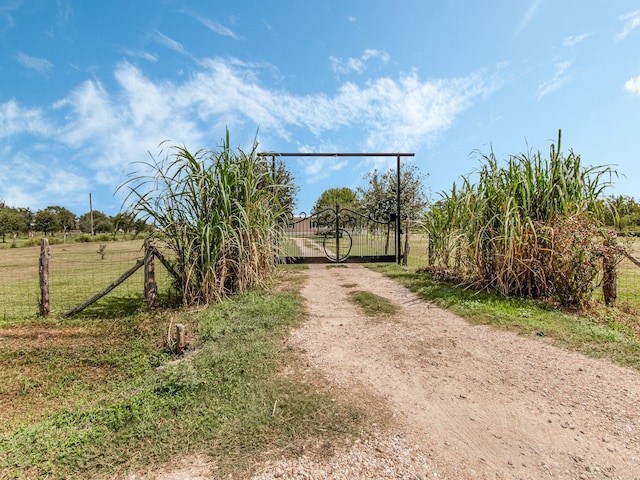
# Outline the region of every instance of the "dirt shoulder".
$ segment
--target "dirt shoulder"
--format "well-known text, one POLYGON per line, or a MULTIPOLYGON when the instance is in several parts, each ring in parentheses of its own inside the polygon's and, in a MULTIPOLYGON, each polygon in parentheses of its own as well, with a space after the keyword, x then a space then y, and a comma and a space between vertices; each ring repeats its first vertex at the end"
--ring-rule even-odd
POLYGON ((640 479, 640 377, 639 373, 555 347, 542 340, 526 338, 484 326, 473 326, 451 313, 422 301, 401 285, 357 264, 338 269, 316 264, 308 270, 308 279, 302 291, 310 319, 292 334, 290 341, 304 352, 310 369, 321 372, 339 389, 355 388, 374 399, 382 400, 394 419, 392 427, 381 432, 377 425, 371 425, 372 437, 343 452, 338 452, 333 460, 320 462, 308 457, 294 460, 277 459, 261 466, 255 478, 431 478, 472 479, 495 478, 640 479), (348 299, 350 290, 368 291, 387 298, 401 307, 399 315, 381 320, 367 319, 348 299))

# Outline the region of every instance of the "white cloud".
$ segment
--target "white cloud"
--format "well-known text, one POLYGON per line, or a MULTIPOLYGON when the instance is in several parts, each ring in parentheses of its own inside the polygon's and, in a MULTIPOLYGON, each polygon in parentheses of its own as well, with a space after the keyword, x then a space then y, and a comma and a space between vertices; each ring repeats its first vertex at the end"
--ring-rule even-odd
POLYGON ((117 125, 119 120, 116 108, 108 93, 101 83, 96 81, 86 81, 73 91, 64 99, 55 104, 54 108, 58 109, 68 107, 73 110, 66 115, 67 123, 61 128, 60 137, 63 142, 73 148, 79 148, 85 146, 85 144, 92 145, 97 138, 108 136, 117 125))
POLYGON ((150 62, 151 63, 156 63, 158 59, 157 56, 151 53, 144 51, 136 51, 128 49, 124 49, 124 52, 127 56, 137 58, 141 58, 150 62))
POLYGON ((165 35, 158 31, 156 33, 156 38, 159 43, 172 50, 185 56, 187 53, 183 45, 179 42, 165 35))
POLYGON ((558 61, 554 63, 555 72, 551 79, 540 84, 538 88, 538 100, 541 100, 545 96, 561 88, 571 80, 571 75, 567 73, 571 65, 571 61, 558 61))
POLYGON ((334 72, 340 74, 347 74, 353 72, 361 74, 367 69, 367 64, 370 60, 375 59, 379 60, 383 65, 387 64, 391 57, 383 50, 367 49, 360 58, 353 58, 351 57, 346 60, 338 57, 330 56, 331 67, 334 72))
MULTIPOLYGON (((415 72, 395 78, 373 78, 361 84, 346 82, 336 92, 299 95, 266 87, 259 78, 270 66, 247 64, 236 60, 215 58, 199 61, 200 70, 177 81, 157 81, 147 77, 141 69, 126 62, 119 64, 113 73, 118 86, 111 91, 99 80, 86 80, 53 106, 60 119, 55 127, 44 122, 42 111, 22 108, 14 102, 0 104, 0 137, 27 133, 44 136, 39 143, 45 147, 37 153, 33 144, 22 150, 35 158, 42 158, 42 152, 51 157, 48 165, 81 164, 88 170, 85 179, 61 166, 56 182, 60 187, 54 193, 59 197, 73 184, 81 184, 88 189, 100 184, 114 188, 126 180, 126 174, 136 169, 130 163, 148 160, 148 153, 164 141, 193 148, 205 147, 218 140, 214 135, 227 127, 236 135, 244 129, 253 135, 259 126, 261 136, 288 142, 304 138, 307 144, 324 145, 329 141, 339 148, 339 135, 348 132, 350 150, 395 151, 413 151, 433 140, 440 133, 450 127, 458 115, 489 92, 491 87, 481 73, 448 80, 422 80, 415 72)), ((335 161, 320 165, 315 174, 315 180, 345 167, 344 162, 335 161)), ((23 183, 28 189, 43 191, 50 187, 37 188, 38 178, 23 183)), ((1 187, 0 198, 7 195, 7 187, 1 187)), ((22 198, 17 191, 10 194, 18 201, 22 198)), ((379 54, 368 52, 369 58, 379 54)))
POLYGON ((630 79, 625 83, 625 89, 634 94, 638 96, 640 96, 640 76, 638 76, 638 77, 630 79))
POLYGON ((356 16, 351 15, 347 17, 347 19, 350 23, 355 24, 356 24, 358 20, 356 16))
POLYGON ((46 205, 57 204, 67 204, 76 200, 80 187, 87 184, 87 180, 66 168, 61 168, 57 165, 48 164, 46 168, 33 168, 38 161, 24 153, 17 153, 9 156, 7 161, 0 164, 0 178, 9 179, 9 181, 2 182, 1 193, 0 197, 9 205, 16 207, 40 208, 46 205))
POLYGON ((516 30, 516 35, 522 32, 534 18, 543 1, 544 0, 533 0, 519 24, 516 30))
POLYGON ((60 141, 88 157, 97 183, 117 185, 122 182, 123 170, 130 170, 132 162, 147 160, 147 151, 151 151, 166 139, 181 144, 193 145, 202 142, 200 127, 193 121, 189 104, 180 104, 176 93, 181 87, 168 82, 155 84, 149 80, 136 68, 125 62, 119 65, 114 74, 120 88, 119 92, 109 93, 100 82, 87 81, 55 106, 60 109, 67 108, 67 123, 60 132, 60 141))
POLYGON ((0 104, 0 139, 26 133, 33 135, 46 135, 50 132, 51 128, 43 117, 42 111, 38 109, 28 109, 20 106, 15 101, 11 101, 0 104))
POLYGON ((319 157, 306 162, 303 170, 305 175, 306 181, 308 184, 312 184, 327 178, 334 172, 342 170, 347 164, 347 159, 336 157, 319 157))
POLYGON ((624 22, 623 29, 620 33, 615 36, 616 42, 624 39, 635 29, 640 26, 640 10, 636 10, 627 13, 619 17, 620 20, 624 22))
POLYGON ((589 33, 583 33, 579 35, 573 35, 566 37, 563 43, 564 47, 572 47, 582 42, 588 38, 591 34, 589 33))
MULTIPOLYGON (((226 125, 233 131, 234 127, 259 127, 261 132, 291 141, 293 129, 303 129, 318 137, 329 130, 352 129, 360 146, 395 151, 414 149, 451 125, 457 115, 470 106, 474 98, 485 94, 488 88, 479 74, 452 80, 422 81, 413 73, 395 80, 388 78, 371 80, 362 86, 347 82, 332 96, 325 94, 305 95, 301 96, 266 88, 260 83, 254 67, 217 59, 210 59, 201 63, 206 67, 180 84, 168 83, 155 83, 148 79, 136 68, 128 64, 119 65, 115 76, 123 90, 117 100, 107 95, 100 83, 88 82, 68 100, 73 106, 75 119, 66 127, 65 140, 73 145, 91 138, 102 139, 114 136, 125 145, 134 149, 134 139, 126 140, 132 135, 138 138, 138 150, 144 145, 148 149, 167 139, 189 144, 205 137, 205 131, 221 131, 226 125)), ((111 145, 109 156, 104 162, 113 165, 114 150, 121 151, 116 145, 111 145)))
POLYGON ((217 22, 201 16, 196 16, 195 18, 208 29, 217 34, 235 39, 239 39, 239 36, 233 31, 227 27, 217 22))
POLYGON ((4 2, 4 4, 0 6, 0 20, 2 20, 0 23, 0 33, 4 33, 6 31, 15 27, 15 21, 13 17, 13 12, 17 10, 21 7, 21 2, 14 0, 15 1, 4 2))
POLYGON ((208 123, 221 118, 260 126, 261 131, 272 131, 285 140, 291 140, 291 129, 302 128, 317 136, 324 132, 350 128, 354 130, 361 146, 399 149, 416 147, 427 140, 427 136, 437 133, 449 127, 457 115, 470 105, 474 98, 485 94, 488 88, 479 74, 459 79, 422 82, 414 72, 397 80, 382 78, 369 81, 363 86, 346 82, 333 96, 322 94, 298 96, 284 92, 267 90, 255 78, 252 72, 247 73, 241 68, 233 68, 226 62, 218 59, 207 61, 207 71, 200 72, 180 88, 176 95, 188 98, 200 119, 208 123), (366 132, 362 136, 356 132, 366 132))
POLYGON ((49 60, 35 57, 19 52, 16 57, 18 61, 23 67, 43 73, 48 72, 53 69, 54 65, 49 60))

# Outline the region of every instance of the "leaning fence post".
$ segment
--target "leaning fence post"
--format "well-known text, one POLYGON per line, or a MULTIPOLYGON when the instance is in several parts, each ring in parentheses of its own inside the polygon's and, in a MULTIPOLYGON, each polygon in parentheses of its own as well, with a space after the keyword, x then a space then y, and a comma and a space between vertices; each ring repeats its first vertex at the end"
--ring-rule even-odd
POLYGON ((157 287, 155 279, 154 253, 155 249, 152 238, 150 237, 145 239, 144 276, 144 297, 147 308, 151 309, 157 306, 157 287))
POLYGON ((40 296, 39 312, 41 316, 46 317, 49 315, 50 311, 49 284, 48 286, 49 272, 49 266, 50 248, 48 240, 46 238, 42 238, 40 244, 39 270, 40 296))

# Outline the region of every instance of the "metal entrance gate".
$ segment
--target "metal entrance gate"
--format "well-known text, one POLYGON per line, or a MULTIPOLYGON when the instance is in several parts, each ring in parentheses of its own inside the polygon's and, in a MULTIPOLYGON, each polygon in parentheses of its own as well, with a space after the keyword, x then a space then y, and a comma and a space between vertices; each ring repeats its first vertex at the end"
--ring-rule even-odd
POLYGON ((400 234, 400 192, 401 184, 400 179, 401 157, 413 157, 414 153, 261 153, 272 158, 274 175, 276 170, 276 157, 396 157, 396 176, 397 180, 393 202, 396 206, 382 218, 373 218, 365 212, 359 212, 337 205, 309 215, 301 214, 297 216, 291 214, 281 247, 281 261, 288 263, 396 262, 400 264, 402 258, 400 234))
POLYGON ((362 213, 337 205, 333 208, 328 208, 309 216, 292 217, 287 226, 284 238, 284 262, 291 263, 395 262, 397 257, 396 213, 390 214, 387 219, 374 219, 362 213))

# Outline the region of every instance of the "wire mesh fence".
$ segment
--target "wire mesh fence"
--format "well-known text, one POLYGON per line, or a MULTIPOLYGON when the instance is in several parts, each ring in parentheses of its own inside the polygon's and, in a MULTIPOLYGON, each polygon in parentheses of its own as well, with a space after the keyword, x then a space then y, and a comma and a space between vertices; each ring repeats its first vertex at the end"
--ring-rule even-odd
MULTIPOLYGON (((98 243, 77 243, 72 241, 51 245, 49 287, 50 295, 51 317, 58 317, 101 291, 144 257, 143 239, 98 243)), ((11 321, 35 318, 39 313, 40 294, 38 270, 40 250, 38 246, 16 248, 0 248, 0 320, 11 321)), ((110 293, 82 312, 86 316, 113 316, 130 313, 144 307, 143 287, 144 283, 144 274, 141 268, 110 293)), ((624 256, 618 266, 617 306, 631 312, 640 312, 640 267, 624 256)), ((411 236, 408 266, 418 268, 428 265, 427 249, 428 239, 426 235, 416 234, 411 236)), ((161 302, 175 300, 176 292, 172 288, 170 275, 161 262, 156 262, 156 281, 161 302)), ((640 259, 640 238, 622 240, 625 251, 634 258, 640 259)), ((594 301, 603 302, 603 297, 600 289, 595 289, 594 301)), ((160 252, 167 256, 168 252, 160 252)))
MULTIPOLYGON (((57 317, 77 306, 105 288, 144 257, 143 239, 97 243, 77 243, 68 240, 63 243, 56 243, 50 246, 49 267, 50 316, 57 317)), ((40 300, 39 262, 40 246, 0 249, 0 317, 6 321, 32 318, 38 315, 40 300)), ((87 308, 83 314, 89 316, 115 315, 132 312, 144 306, 143 288, 144 274, 141 268, 106 296, 87 308)), ((156 262, 156 280, 160 297, 171 297, 171 278, 161 262, 156 262)))
MULTIPOLYGON (((640 312, 640 267, 633 262, 629 257, 622 257, 617 269, 618 277, 618 306, 633 312, 640 312)), ((633 237, 622 239, 621 243, 628 255, 635 259, 640 259, 640 239, 633 237)))

